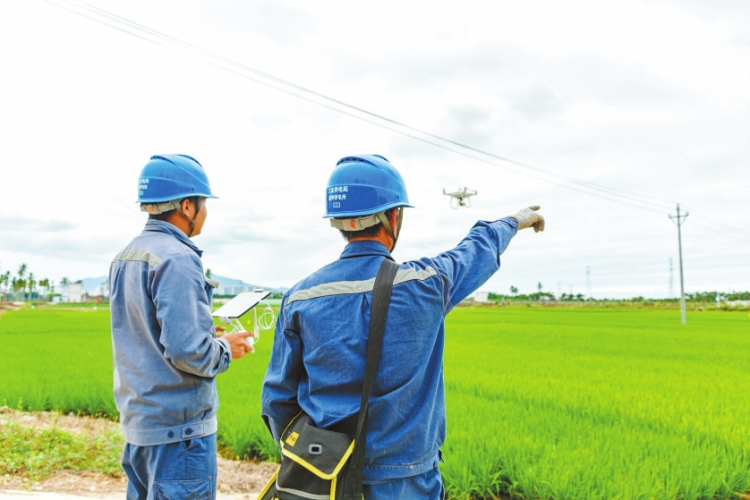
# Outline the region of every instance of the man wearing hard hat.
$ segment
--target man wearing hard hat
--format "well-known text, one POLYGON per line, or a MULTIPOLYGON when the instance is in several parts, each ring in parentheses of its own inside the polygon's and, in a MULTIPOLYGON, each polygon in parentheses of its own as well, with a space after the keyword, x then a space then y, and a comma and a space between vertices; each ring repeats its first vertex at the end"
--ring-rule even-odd
MULTIPOLYGON (((397 170, 381 155, 343 157, 337 164, 327 185, 327 216, 348 242, 340 258, 299 282, 285 294, 281 305, 270 363, 264 381, 261 413, 276 441, 300 410, 305 412, 319 428, 342 427, 359 413, 366 358, 373 281, 384 259, 389 259, 399 237, 404 207, 410 207, 404 182, 397 170)), ((395 278, 383 338, 383 348, 370 398, 364 468, 364 495, 366 499, 436 499, 444 497, 438 465, 446 432, 446 419, 443 372, 444 318, 450 310, 489 279, 500 268, 500 257, 517 231, 532 226, 536 232, 544 230, 544 219, 534 206, 492 222, 478 221, 459 245, 435 257, 401 263, 395 278)))
POLYGON ((217 338, 211 314, 211 298, 216 283, 205 278, 200 257, 203 252, 189 239, 200 234, 207 216, 206 199, 213 198, 208 179, 200 163, 187 155, 159 155, 151 158, 140 174, 138 202, 149 217, 142 233, 113 259, 109 276, 114 369, 114 391, 126 444, 121 464, 129 478, 127 499, 176 498, 215 498, 217 467, 216 463, 217 399, 215 376, 227 370, 231 360, 241 358, 252 349, 245 342, 248 332, 229 334, 217 338))

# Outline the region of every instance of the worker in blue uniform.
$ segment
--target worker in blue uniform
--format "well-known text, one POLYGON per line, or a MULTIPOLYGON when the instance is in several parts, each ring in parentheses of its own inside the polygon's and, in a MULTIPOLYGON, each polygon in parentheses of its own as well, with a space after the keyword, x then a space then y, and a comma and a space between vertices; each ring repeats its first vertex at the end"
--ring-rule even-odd
POLYGON ((114 393, 126 444, 121 463, 128 478, 128 500, 162 498, 177 499, 190 498, 213 499, 216 494, 216 441, 218 400, 215 377, 228 369, 231 360, 243 357, 251 348, 245 341, 250 332, 226 334, 218 339, 211 315, 212 292, 217 283, 205 278, 200 258, 202 253, 189 238, 199 235, 207 217, 206 198, 215 198, 201 164, 187 155, 158 155, 151 158, 140 174, 138 200, 149 218, 142 233, 113 258, 109 276, 112 338, 114 361, 114 393))
MULTIPOLYGON (((277 443, 286 425, 302 409, 320 428, 346 428, 358 414, 365 368, 373 281, 383 260, 390 257, 400 233, 404 207, 410 207, 402 175, 383 157, 375 154, 341 158, 328 181, 326 215, 348 242, 340 258, 299 282, 284 295, 276 328, 273 349, 262 390, 262 415, 277 443)), ((452 308, 487 281, 500 268, 500 257, 517 231, 529 227, 541 232, 545 222, 535 206, 492 222, 478 221, 459 245, 437 256, 401 263, 395 279, 383 339, 383 349, 370 399, 364 471, 365 499, 443 498, 443 488, 438 466, 446 433, 446 416, 443 372, 444 318, 452 308)))

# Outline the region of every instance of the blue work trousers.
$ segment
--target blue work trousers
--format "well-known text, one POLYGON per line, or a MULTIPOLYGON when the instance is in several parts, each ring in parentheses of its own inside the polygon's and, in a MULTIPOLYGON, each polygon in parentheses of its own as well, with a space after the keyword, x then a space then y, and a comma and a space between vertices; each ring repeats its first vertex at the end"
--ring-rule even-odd
POLYGON ((443 500, 445 496, 441 476, 438 468, 436 468, 424 473, 400 479, 388 481, 365 483, 363 492, 365 500, 393 500, 397 499, 404 500, 412 499, 427 500, 443 500))
POLYGON ((122 460, 122 466, 128 477, 127 500, 214 500, 216 496, 217 465, 216 434, 211 435, 163 445, 141 446, 126 444, 122 460))

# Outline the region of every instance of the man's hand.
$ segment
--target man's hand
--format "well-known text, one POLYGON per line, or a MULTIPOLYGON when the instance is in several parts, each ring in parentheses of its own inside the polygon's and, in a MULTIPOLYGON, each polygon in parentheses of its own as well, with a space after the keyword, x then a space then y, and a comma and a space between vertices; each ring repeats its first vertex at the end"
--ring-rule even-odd
MULTIPOLYGON (((241 332, 231 333, 220 335, 229 342, 233 360, 239 359, 243 357, 248 353, 254 352, 254 348, 247 343, 245 339, 249 337, 254 337, 254 333, 245 331, 241 332)), ((224 332, 225 328, 218 326, 216 327, 217 335, 224 332)))
POLYGON ((545 226, 545 221, 543 216, 536 212, 541 206, 535 205, 522 209, 509 218, 516 219, 519 223, 518 229, 521 230, 529 227, 533 227, 535 232, 543 231, 545 226))

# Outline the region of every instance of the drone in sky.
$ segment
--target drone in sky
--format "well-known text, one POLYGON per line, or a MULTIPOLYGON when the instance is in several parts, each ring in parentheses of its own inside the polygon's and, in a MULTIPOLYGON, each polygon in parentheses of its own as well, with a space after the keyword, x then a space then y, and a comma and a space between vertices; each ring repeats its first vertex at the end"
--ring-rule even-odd
POLYGON ((471 190, 465 187, 464 187, 452 192, 447 192, 443 188, 443 194, 451 197, 450 204, 451 208, 456 209, 460 207, 471 207, 470 197, 477 195, 477 190, 471 190))

